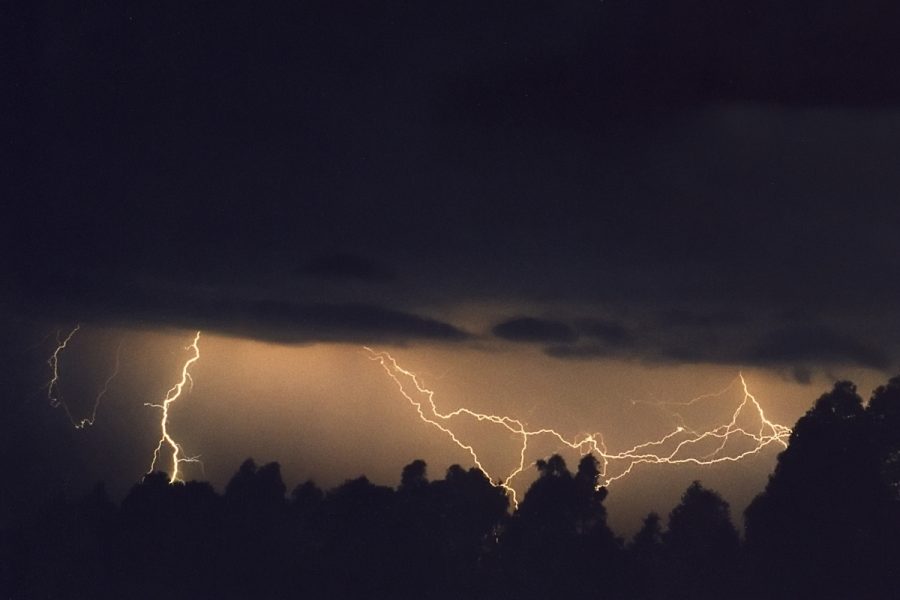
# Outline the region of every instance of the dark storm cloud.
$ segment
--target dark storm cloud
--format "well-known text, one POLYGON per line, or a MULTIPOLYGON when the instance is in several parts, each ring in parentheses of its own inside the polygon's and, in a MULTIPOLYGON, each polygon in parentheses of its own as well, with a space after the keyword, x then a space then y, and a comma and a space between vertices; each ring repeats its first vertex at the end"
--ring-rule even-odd
POLYGON ((632 333, 624 324, 608 319, 574 319, 568 322, 564 319, 540 318, 517 316, 500 322, 493 327, 492 332, 498 338, 516 342, 573 344, 583 337, 616 347, 625 348, 632 342, 632 333))
POLYGON ((573 320, 573 326, 577 334, 574 338, 567 340, 547 340, 550 344, 544 347, 545 354, 557 358, 582 360, 633 356, 635 352, 639 351, 638 341, 635 336, 636 332, 631 330, 625 324, 608 319, 582 319, 573 320))
POLYGON ((496 337, 542 343, 553 356, 762 363, 836 359, 875 366, 900 356, 900 211, 895 200, 900 194, 900 81, 889 68, 900 58, 900 4, 883 0, 708 3, 691 0, 532 3, 467 1, 459 3, 371 3, 311 2, 270 5, 124 2, 75 10, 65 2, 26 3, 14 42, 22 46, 13 111, 24 143, 9 171, 20 174, 3 207, 0 265, 10 285, 0 292, 5 305, 38 317, 74 313, 153 323, 204 323, 252 337, 299 339, 458 339, 466 335, 443 316, 483 301, 509 305, 509 314, 547 314, 557 329, 508 324, 496 337), (848 338, 787 336, 789 310, 814 316, 848 338), (594 326, 552 316, 622 315, 594 326))
POLYGON ((727 313, 704 314, 689 312, 665 313, 666 325, 661 326, 656 317, 650 316, 644 321, 638 321, 630 330, 620 325, 614 330, 623 332, 622 337, 580 341, 572 339, 565 343, 548 343, 543 350, 549 356, 562 359, 586 360, 609 357, 650 362, 675 363, 717 363, 787 368, 798 382, 809 383, 811 379, 811 365, 825 365, 848 364, 882 370, 893 367, 890 349, 833 329, 825 324, 806 317, 804 325, 792 325, 789 320, 765 319, 753 321, 727 313))
POLYGON ((569 340, 555 340, 544 347, 544 352, 549 356, 562 359, 585 360, 603 358, 638 359, 653 362, 666 362, 674 360, 681 362, 725 362, 734 358, 733 348, 729 348, 726 356, 723 352, 721 336, 717 327, 711 326, 712 320, 704 319, 697 315, 700 325, 672 330, 658 324, 653 316, 637 319, 628 325, 607 319, 578 319, 574 321, 579 335, 569 340))
POLYGON ((631 342, 632 338, 631 334, 626 326, 621 323, 608 320, 584 320, 577 323, 578 330, 586 337, 592 338, 608 344, 621 346, 626 345, 631 342))
POLYGON ((889 22, 900 17, 900 8, 886 0, 845 1, 826 3, 811 1, 744 0, 719 4, 690 0, 636 1, 610 1, 579 10, 560 6, 525 7, 513 11, 514 27, 541 18, 541 36, 510 36, 510 49, 502 66, 490 63, 466 77, 448 112, 483 125, 502 123, 523 126, 553 126, 605 128, 610 119, 659 117, 665 113, 709 103, 756 102, 800 106, 860 106, 893 105, 900 99, 900 85, 883 66, 900 58, 900 46, 889 22), (575 12, 583 21, 576 27, 569 18, 575 12))
POLYGON ((39 307, 18 307, 19 311, 37 318, 50 318, 102 324, 119 324, 143 326, 174 326, 195 329, 207 329, 240 336, 284 343, 304 343, 324 341, 345 342, 387 342, 400 343, 418 340, 457 342, 471 338, 468 333, 443 321, 368 303, 308 303, 267 299, 248 299, 226 290, 205 290, 186 293, 180 290, 156 289, 137 292, 132 290, 107 295, 103 298, 89 297, 80 298, 70 294, 52 303, 39 307))
POLYGON ((564 359, 579 359, 583 360, 587 359, 608 358, 618 357, 616 349, 596 344, 575 344, 571 345, 555 345, 549 346, 544 349, 545 354, 552 357, 564 359))
POLYGON ((346 279, 370 282, 383 282, 392 280, 396 277, 390 270, 370 259, 349 254, 335 254, 314 258, 302 267, 301 273, 314 277, 329 280, 337 280, 346 279))
POLYGON ((752 349, 749 356, 762 364, 785 362, 828 363, 839 363, 843 362, 876 369, 886 369, 892 364, 885 350, 870 345, 858 339, 824 328, 792 328, 774 332, 766 336, 759 345, 752 349))
POLYGON ((414 340, 430 340, 453 342, 464 340, 470 337, 466 332, 441 321, 374 305, 362 304, 290 304, 279 301, 258 301, 239 303, 213 303, 208 307, 204 307, 194 315, 177 316, 186 325, 196 324, 249 337, 255 337, 285 343, 328 341, 370 342, 375 341, 404 342, 414 340))
POLYGON ((574 330, 564 323, 543 319, 528 317, 516 317, 495 325, 492 330, 494 335, 503 339, 519 342, 539 343, 560 342, 574 342, 578 336, 574 330))
MULTIPOLYGON (((790 370, 790 376, 798 383, 806 385, 810 384, 812 380, 812 372, 810 368, 802 366, 796 366, 790 370)), ((837 377, 832 379, 838 379, 837 377)))
POLYGON ((742 325, 748 322, 746 316, 733 312, 700 313, 683 309, 672 309, 661 312, 658 316, 659 326, 663 328, 714 328, 735 325, 742 325))

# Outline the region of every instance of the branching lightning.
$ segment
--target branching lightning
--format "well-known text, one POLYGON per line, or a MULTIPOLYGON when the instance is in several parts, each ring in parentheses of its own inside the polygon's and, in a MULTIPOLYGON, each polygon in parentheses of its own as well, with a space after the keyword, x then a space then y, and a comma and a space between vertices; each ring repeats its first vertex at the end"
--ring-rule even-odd
MULTIPOLYGON (((145 403, 145 405, 160 409, 161 413, 160 427, 161 435, 147 473, 152 473, 155 469, 164 446, 168 446, 172 453, 172 468, 170 478, 170 484, 180 480, 181 471, 180 466, 184 463, 200 463, 199 456, 185 456, 181 445, 173 439, 169 430, 169 408, 183 393, 185 386, 194 387, 189 368, 200 358, 199 341, 201 332, 197 331, 192 342, 186 349, 192 351, 192 355, 185 363, 182 368, 180 381, 170 388, 161 404, 153 403, 145 403)), ((118 375, 120 370, 122 342, 117 346, 114 369, 111 374, 107 377, 95 398, 90 415, 83 418, 76 417, 66 402, 62 400, 59 388, 61 355, 81 327, 78 323, 74 328, 64 337, 57 331, 57 345, 47 362, 50 369, 50 378, 47 388, 48 400, 53 408, 62 407, 73 427, 81 429, 94 425, 101 402, 108 392, 111 383, 118 375)))
MULTIPOLYGON (((737 462, 774 444, 786 447, 792 429, 769 420, 741 374, 725 389, 684 402, 652 403, 667 410, 675 421, 675 427, 663 436, 622 450, 614 451, 609 449, 600 433, 591 433, 569 438, 552 428, 531 428, 522 420, 508 416, 482 413, 463 407, 443 413, 436 404, 434 391, 426 387, 415 373, 402 367, 391 354, 365 347, 370 359, 377 362, 397 386, 402 396, 415 408, 420 420, 440 431, 469 455, 473 463, 495 486, 502 487, 509 495, 515 507, 518 503, 513 481, 534 462, 529 462, 529 445, 533 438, 547 438, 561 449, 572 449, 583 455, 592 454, 598 459, 600 470, 597 487, 607 486, 631 473, 636 466, 644 464, 667 465, 689 464, 705 466, 726 462, 737 462), (517 455, 508 471, 498 476, 487 471, 475 445, 454 429, 454 423, 464 419, 493 425, 518 440, 517 455), (743 396, 727 422, 708 429, 696 430, 687 426, 681 414, 667 407, 685 408, 722 395, 732 389, 739 381, 743 396)), ((171 451, 170 484, 181 480, 183 463, 201 463, 198 456, 188 456, 169 430, 170 407, 193 387, 191 368, 200 358, 199 343, 201 332, 197 331, 190 345, 184 348, 192 353, 182 366, 180 380, 169 389, 161 403, 144 403, 160 410, 160 437, 146 474, 155 472, 165 446, 171 451)), ((50 404, 55 407, 62 406, 73 426, 78 429, 93 425, 101 402, 119 371, 122 344, 117 348, 115 367, 96 396, 91 414, 85 418, 75 418, 59 392, 60 356, 80 328, 78 324, 64 337, 57 332, 57 346, 47 362, 52 374, 47 387, 50 404)))
POLYGON ((737 462, 774 444, 786 447, 792 429, 768 420, 758 401, 750 392, 742 373, 728 387, 717 394, 704 395, 687 402, 665 404, 689 406, 729 390, 739 381, 742 387, 743 397, 727 423, 702 431, 693 430, 685 426, 683 420, 671 431, 658 439, 615 452, 608 449, 601 434, 595 433, 569 439, 551 428, 530 429, 520 420, 507 416, 479 413, 466 408, 445 412, 439 410, 434 399, 435 392, 425 387, 414 373, 404 368, 387 352, 377 352, 366 346, 370 359, 377 361, 398 387, 402 395, 416 410, 421 420, 439 430, 469 454, 475 466, 495 485, 505 489, 514 505, 518 506, 516 490, 512 486, 512 481, 528 467, 527 454, 530 439, 543 436, 555 440, 561 447, 576 450, 583 455, 591 453, 599 460, 600 470, 597 487, 607 486, 631 473, 638 464, 690 464, 705 466, 725 462, 737 462), (461 439, 451 427, 453 420, 467 418, 498 425, 519 439, 518 459, 511 470, 502 477, 495 477, 486 470, 474 446, 461 439), (740 423, 751 419, 758 422, 758 427, 748 427, 740 423), (710 444, 713 450, 703 449, 710 444))
POLYGON ((189 392, 193 388, 193 380, 190 374, 190 367, 200 359, 199 341, 201 332, 197 331, 192 343, 184 349, 192 351, 192 355, 184 364, 181 371, 181 380, 169 389, 161 404, 145 403, 145 406, 161 409, 161 418, 160 422, 161 436, 153 455, 147 474, 154 472, 163 447, 167 445, 172 451, 172 469, 169 482, 174 483, 180 480, 180 465, 184 463, 200 463, 199 456, 182 456, 183 452, 182 446, 173 439, 168 429, 169 421, 169 408, 183 393, 185 386, 189 386, 189 392))
POLYGON ((82 429, 94 425, 99 407, 103 398, 108 392, 110 384, 119 375, 122 342, 117 346, 114 369, 105 381, 95 398, 91 412, 88 417, 79 418, 73 415, 72 411, 68 404, 62 400, 59 390, 59 362, 61 353, 80 329, 80 323, 76 325, 65 338, 61 338, 60 333, 57 331, 57 346, 52 355, 47 361, 51 371, 51 378, 48 384, 48 399, 53 408, 62 407, 73 427, 77 429, 82 429))

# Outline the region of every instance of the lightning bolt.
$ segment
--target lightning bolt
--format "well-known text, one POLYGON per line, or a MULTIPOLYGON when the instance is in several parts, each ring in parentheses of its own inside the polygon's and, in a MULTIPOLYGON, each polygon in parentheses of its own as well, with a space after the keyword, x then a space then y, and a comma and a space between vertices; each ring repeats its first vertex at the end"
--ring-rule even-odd
POLYGON ((466 408, 458 408, 449 412, 441 412, 435 402, 435 392, 425 387, 416 374, 402 367, 389 353, 365 347, 370 359, 377 362, 397 386, 402 396, 415 408, 420 419, 440 431, 459 447, 468 453, 474 464, 495 486, 502 487, 509 495, 514 506, 518 507, 517 492, 512 486, 512 481, 532 463, 527 463, 528 442, 535 437, 548 437, 557 442, 561 448, 576 450, 582 455, 593 454, 599 459, 600 475, 596 484, 597 488, 607 486, 631 473, 636 466, 643 464, 690 464, 706 466, 724 462, 737 462, 774 444, 786 447, 792 429, 768 420, 758 401, 750 392, 742 372, 728 387, 716 394, 707 394, 682 404, 691 405, 729 390, 739 381, 744 395, 728 422, 704 431, 694 431, 681 423, 664 436, 617 452, 611 452, 598 432, 569 439, 552 428, 529 429, 522 421, 508 416, 479 413, 466 408), (496 477, 486 470, 474 446, 460 438, 451 427, 453 420, 467 418, 496 425, 519 439, 518 458, 511 470, 502 477, 496 477), (726 452, 727 447, 736 445, 742 439, 745 444, 744 449, 726 452), (752 428, 739 424, 749 418, 758 421, 758 426, 752 428), (711 443, 715 445, 711 451, 699 454, 700 450, 711 443))
POLYGON ((148 475, 154 472, 163 447, 167 445, 172 451, 172 470, 169 482, 174 483, 180 480, 180 465, 184 463, 200 463, 199 456, 181 456, 183 449, 172 437, 168 430, 169 420, 169 408, 182 394, 186 385, 190 385, 189 392, 193 387, 193 380, 190 374, 190 367, 200 359, 199 341, 201 332, 197 331, 191 344, 184 349, 192 351, 192 355, 184 364, 181 371, 181 380, 169 389, 161 404, 151 403, 145 403, 145 406, 161 409, 161 418, 160 423, 161 435, 148 470, 146 474, 148 475))
POLYGON ((60 355, 74 336, 80 329, 80 324, 77 324, 64 339, 60 337, 60 331, 57 332, 57 347, 48 360, 47 363, 51 371, 51 378, 47 386, 48 394, 48 399, 51 406, 55 408, 59 406, 61 402, 58 392, 59 372, 59 361, 60 355))
POLYGON ((95 399, 90 416, 83 418, 76 418, 68 404, 62 400, 59 391, 59 360, 61 354, 71 340, 80 329, 80 323, 76 325, 65 338, 61 338, 60 332, 57 332, 57 347, 47 362, 51 371, 51 378, 47 386, 50 405, 55 408, 62 407, 72 425, 76 429, 82 429, 94 425, 97 413, 103 397, 108 393, 109 386, 119 373, 122 342, 117 347, 115 358, 115 365, 112 373, 108 376, 95 399))

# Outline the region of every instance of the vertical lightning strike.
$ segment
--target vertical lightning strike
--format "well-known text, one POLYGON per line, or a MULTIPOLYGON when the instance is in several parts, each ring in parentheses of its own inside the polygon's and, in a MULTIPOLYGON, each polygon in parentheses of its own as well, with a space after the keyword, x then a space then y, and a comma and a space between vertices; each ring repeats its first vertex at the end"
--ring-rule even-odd
POLYGON ((47 386, 48 394, 48 399, 51 406, 55 408, 59 406, 61 402, 58 395, 59 369, 59 359, 60 355, 74 336, 80 329, 80 324, 77 324, 63 340, 60 336, 60 331, 57 332, 57 347, 48 360, 47 363, 51 371, 51 378, 47 386))
POLYGON ((516 491, 510 483, 527 468, 527 454, 530 437, 546 436, 554 439, 563 447, 578 451, 582 455, 593 454, 597 457, 601 470, 596 487, 606 486, 630 474, 638 464, 692 464, 703 466, 724 462, 736 462, 761 451, 773 443, 786 447, 792 429, 768 420, 759 402, 751 393, 742 374, 721 392, 699 397, 680 405, 692 405, 704 399, 722 394, 732 388, 738 380, 742 386, 744 396, 727 423, 705 431, 695 431, 686 427, 678 414, 679 425, 661 438, 642 443, 620 452, 610 452, 599 432, 569 439, 550 428, 528 429, 521 420, 506 416, 478 413, 463 407, 444 414, 439 411, 434 399, 435 392, 425 387, 414 373, 401 367, 390 353, 375 351, 365 346, 370 359, 377 362, 398 387, 402 396, 415 407, 421 420, 439 430, 470 455, 475 466, 496 486, 502 487, 509 495, 514 506, 518 506, 516 491), (477 421, 496 424, 519 439, 518 459, 513 468, 502 478, 495 478, 484 467, 473 445, 462 440, 451 428, 451 420, 460 417, 468 417, 477 421), (746 410, 759 421, 759 428, 751 431, 739 424, 746 410), (741 451, 726 452, 726 447, 739 439, 750 445, 741 451), (697 455, 705 442, 717 445, 712 451, 697 455))
POLYGON ((192 355, 185 363, 182 368, 180 381, 170 388, 161 404, 145 403, 145 406, 159 408, 162 414, 160 423, 161 435, 150 465, 147 474, 151 474, 155 469, 163 446, 168 445, 172 452, 172 471, 169 482, 174 483, 181 480, 179 466, 183 463, 199 463, 199 456, 180 456, 183 451, 182 447, 172 438, 168 430, 169 418, 169 408, 181 395, 185 386, 189 384, 191 390, 193 386, 193 380, 190 374, 190 367, 200 359, 199 341, 201 332, 197 331, 192 343, 184 349, 192 351, 192 355))

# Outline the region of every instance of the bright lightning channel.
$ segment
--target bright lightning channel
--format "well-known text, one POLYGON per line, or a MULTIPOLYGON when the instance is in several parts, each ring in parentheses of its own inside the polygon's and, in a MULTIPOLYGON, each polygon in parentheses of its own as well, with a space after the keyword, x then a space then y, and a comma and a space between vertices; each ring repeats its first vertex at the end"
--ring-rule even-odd
POLYGON ((180 475, 180 465, 184 463, 201 463, 199 456, 181 456, 183 452, 182 446, 173 439, 168 429, 169 421, 169 408, 182 394, 186 385, 189 385, 189 392, 193 387, 193 380, 190 374, 190 367, 200 359, 199 341, 201 332, 197 331, 191 344, 184 349, 192 351, 192 355, 184 364, 181 371, 181 380, 169 389, 161 404, 145 403, 145 406, 161 409, 161 418, 160 423, 161 435, 146 475, 153 473, 156 468, 163 446, 168 446, 172 453, 172 468, 169 483, 174 483, 181 480, 180 475))
MULTIPOLYGON (((607 486, 631 473, 636 466, 642 464, 690 464, 706 466, 724 462, 737 462, 774 444, 786 447, 792 429, 768 419, 759 403, 751 393, 742 374, 720 393, 724 393, 740 380, 743 392, 743 398, 727 423, 702 431, 695 431, 680 423, 675 429, 658 439, 642 443, 621 451, 613 452, 606 447, 601 434, 595 433, 569 439, 552 428, 530 429, 520 420, 506 416, 479 413, 463 407, 449 412, 439 412, 434 399, 435 392, 425 387, 416 374, 402 367, 389 353, 365 347, 370 359, 377 362, 398 387, 403 397, 415 408, 421 420, 439 430, 470 455, 474 464, 495 486, 502 487, 509 495, 514 506, 518 506, 516 490, 512 486, 512 481, 529 466, 526 462, 529 440, 534 437, 545 436, 557 440, 562 446, 579 451, 582 455, 594 454, 600 463, 600 475, 596 484, 597 488, 607 486), (520 441, 517 464, 503 477, 495 477, 485 469, 474 446, 461 439, 451 428, 451 421, 462 416, 497 425, 518 437, 520 441), (760 421, 758 428, 749 429, 738 424, 746 410, 760 421), (727 453, 726 448, 732 440, 743 440, 750 443, 750 447, 739 452, 727 453), (696 452, 705 443, 715 443, 715 449, 698 456, 696 452)), ((689 406, 716 394, 708 394, 684 403, 668 403, 689 406)))

